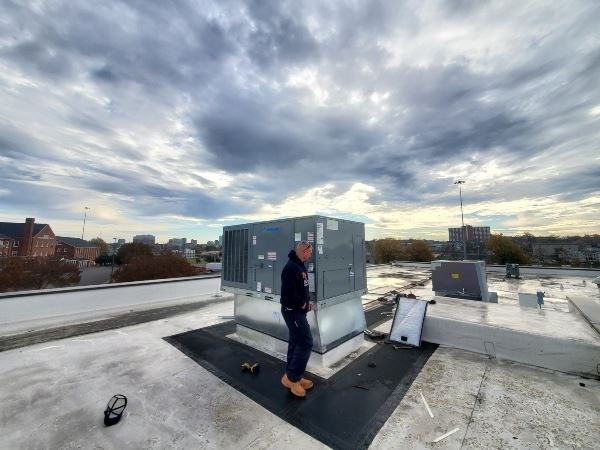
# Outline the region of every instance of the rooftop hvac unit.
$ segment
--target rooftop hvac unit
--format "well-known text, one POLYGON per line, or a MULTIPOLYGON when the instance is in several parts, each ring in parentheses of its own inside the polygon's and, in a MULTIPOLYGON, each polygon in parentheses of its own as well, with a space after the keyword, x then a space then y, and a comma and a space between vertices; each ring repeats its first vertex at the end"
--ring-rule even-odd
POLYGON ((520 269, 519 264, 512 264, 508 263, 510 264, 506 264, 506 273, 505 278, 520 278, 520 269))
POLYGON ((481 261, 448 261, 440 260, 431 262, 432 272, 432 288, 436 295, 449 297, 479 300, 486 302, 497 302, 497 294, 488 292, 485 262, 481 261))
POLYGON ((366 326, 361 297, 366 291, 366 277, 364 223, 319 216, 308 216, 224 227, 223 263, 221 285, 223 290, 235 294, 235 320, 237 324, 283 340, 288 340, 288 331, 280 312, 281 272, 288 260, 288 254, 299 241, 307 241, 313 244, 313 254, 310 260, 305 262, 308 271, 310 299, 315 302, 316 309, 307 315, 313 332, 314 352, 323 353, 353 337, 362 333, 366 326))

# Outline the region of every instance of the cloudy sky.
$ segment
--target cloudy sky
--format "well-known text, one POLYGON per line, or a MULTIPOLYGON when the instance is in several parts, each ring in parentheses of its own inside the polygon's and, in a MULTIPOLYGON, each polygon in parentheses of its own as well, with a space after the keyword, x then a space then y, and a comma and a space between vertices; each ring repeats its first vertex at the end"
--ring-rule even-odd
POLYGON ((216 239, 223 225, 288 216, 323 214, 366 222, 368 238, 388 236, 447 239, 447 227, 460 225, 459 192, 453 182, 462 178, 465 222, 508 234, 600 233, 600 1, 353 1, 349 2, 273 1, 19 1, 3 0, 0 5, 0 221, 23 221, 26 216, 51 225, 58 235, 80 236, 84 207, 89 207, 86 236, 121 237, 150 233, 162 240, 172 237, 216 239))

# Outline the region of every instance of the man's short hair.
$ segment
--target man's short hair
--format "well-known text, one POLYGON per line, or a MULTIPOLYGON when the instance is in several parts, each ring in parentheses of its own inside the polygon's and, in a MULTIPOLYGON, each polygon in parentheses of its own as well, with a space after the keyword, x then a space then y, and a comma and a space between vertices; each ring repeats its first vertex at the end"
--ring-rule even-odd
POLYGON ((296 248, 297 249, 307 249, 312 247, 312 245, 310 242, 306 241, 301 241, 297 243, 296 248))

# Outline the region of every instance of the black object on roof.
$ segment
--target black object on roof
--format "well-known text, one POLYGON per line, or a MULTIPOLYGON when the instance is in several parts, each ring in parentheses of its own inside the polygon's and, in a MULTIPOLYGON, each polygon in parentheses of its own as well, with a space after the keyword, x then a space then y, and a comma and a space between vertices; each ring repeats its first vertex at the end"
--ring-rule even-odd
MULTIPOLYGON (((390 345, 377 345, 362 355, 328 379, 309 374, 306 376, 315 383, 314 390, 301 400, 291 395, 288 390, 281 386, 280 379, 285 370, 285 362, 228 338, 236 329, 234 321, 227 322, 163 338, 206 369, 251 399, 289 423, 334 449, 366 449, 397 406, 437 345, 424 342, 421 348, 411 348, 399 353, 390 345), (240 361, 249 361, 260 363, 260 373, 250 376, 240 370, 240 361)), ((381 311, 391 311, 391 306, 383 305, 366 313, 367 325, 374 328, 381 319, 381 311)))

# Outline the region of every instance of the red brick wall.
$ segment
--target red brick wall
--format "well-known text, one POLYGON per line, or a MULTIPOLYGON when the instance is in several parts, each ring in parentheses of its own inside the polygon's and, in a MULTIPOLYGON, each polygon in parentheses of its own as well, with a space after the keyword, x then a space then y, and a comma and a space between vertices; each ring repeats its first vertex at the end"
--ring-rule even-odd
POLYGON ((57 241, 56 243, 55 235, 51 229, 47 224, 42 230, 33 237, 32 242, 32 246, 30 251, 29 256, 42 257, 54 257, 56 253, 57 241))
POLYGON ((19 243, 18 252, 18 256, 30 256, 31 247, 32 247, 33 230, 35 223, 35 218, 26 218, 25 223, 23 229, 23 236, 19 243))
POLYGON ((74 247, 70 245, 63 243, 57 243, 56 254, 57 258, 78 259, 83 259, 91 261, 93 263, 95 259, 99 256, 100 249, 97 247, 74 247))

